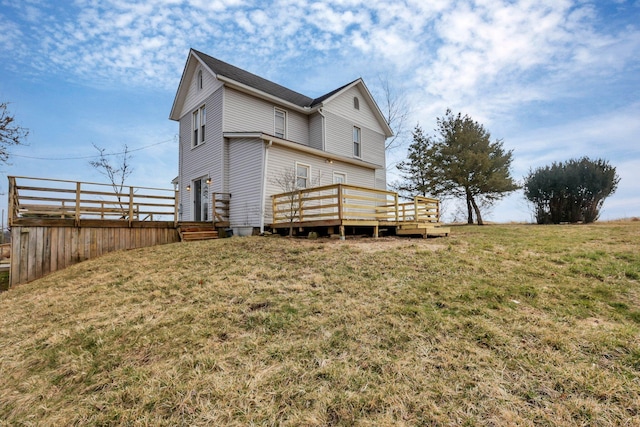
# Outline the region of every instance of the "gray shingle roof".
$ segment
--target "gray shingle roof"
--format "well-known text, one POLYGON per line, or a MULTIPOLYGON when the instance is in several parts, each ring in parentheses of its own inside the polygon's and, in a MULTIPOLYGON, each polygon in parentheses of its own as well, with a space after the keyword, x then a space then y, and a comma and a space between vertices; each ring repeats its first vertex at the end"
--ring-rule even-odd
POLYGON ((346 84, 320 97, 314 99, 294 91, 256 75, 208 55, 202 52, 192 49, 195 54, 216 74, 226 77, 235 81, 266 93, 302 107, 314 107, 354 82, 351 82, 346 84))
POLYGON ((312 105, 313 99, 246 71, 227 63, 212 57, 196 50, 192 50, 213 72, 248 86, 302 107, 308 107, 312 105))

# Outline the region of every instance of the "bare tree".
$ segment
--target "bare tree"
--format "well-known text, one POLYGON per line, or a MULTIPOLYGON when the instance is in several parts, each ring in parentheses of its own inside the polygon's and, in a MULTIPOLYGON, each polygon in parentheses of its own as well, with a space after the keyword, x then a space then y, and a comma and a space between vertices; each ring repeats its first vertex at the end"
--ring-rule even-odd
POLYGON ((10 146, 23 144, 24 139, 28 136, 29 130, 15 124, 14 116, 7 111, 8 105, 7 102, 0 103, 0 162, 7 163, 10 154, 9 154, 8 149, 10 146))
POLYGON ((380 103, 380 107, 385 120, 395 134, 385 142, 385 150, 387 154, 391 151, 404 145, 408 137, 408 132, 406 128, 410 113, 410 106, 408 100, 403 91, 392 85, 389 80, 388 76, 379 76, 378 83, 380 92, 379 95, 381 99, 380 103))
POLYGON ((312 179, 310 176, 304 177, 299 176, 295 168, 289 168, 283 170, 278 174, 271 178, 271 182, 279 187, 285 195, 286 199, 286 203, 277 211, 284 216, 289 221, 289 236, 293 237, 293 225, 304 205, 304 198, 300 191, 306 188, 310 188, 318 185, 320 178, 312 179))
POLYGON ((100 147, 95 144, 92 144, 99 153, 97 160, 90 160, 89 164, 93 167, 100 173, 108 178, 111 185, 116 195, 120 208, 125 210, 121 199, 126 180, 133 172, 130 162, 132 157, 129 153, 128 146, 125 144, 121 153, 115 154, 104 153, 106 149, 100 147), (114 165, 108 156, 116 156, 117 163, 114 165))

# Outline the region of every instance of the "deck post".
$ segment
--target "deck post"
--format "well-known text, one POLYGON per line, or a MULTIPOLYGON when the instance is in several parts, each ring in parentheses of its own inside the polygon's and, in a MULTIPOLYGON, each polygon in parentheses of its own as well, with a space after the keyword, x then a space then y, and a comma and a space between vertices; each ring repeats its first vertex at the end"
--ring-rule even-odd
MULTIPOLYGON (((342 184, 338 184, 337 187, 337 195, 338 201, 337 199, 338 205, 338 218, 341 222, 343 219, 343 197, 342 184)), ((343 235, 342 233, 341 236, 343 235)))
POLYGON ((373 237, 377 239, 379 236, 379 226, 378 224, 374 226, 374 233, 373 237))
POLYGON ((179 208, 179 190, 175 189, 177 190, 174 190, 174 227, 177 227, 178 222, 179 208))
POLYGON ((17 208, 15 201, 16 197, 16 190, 17 192, 15 178, 13 177, 9 177, 9 190, 8 224, 10 228, 13 224, 13 219, 17 216, 16 212, 17 208))
POLYGON ((395 213, 395 221, 397 225, 399 221, 399 208, 398 199, 398 195, 396 192, 394 195, 395 213))
POLYGON ((134 191, 133 187, 129 187, 129 216, 128 218, 129 222, 129 226, 131 227, 133 219, 133 201, 134 191))
POLYGON ((345 227, 342 223, 339 227, 339 230, 340 240, 344 241, 345 239, 345 227))
POLYGON ((80 215, 80 202, 81 186, 81 182, 76 182, 76 191, 75 212, 75 225, 77 226, 79 225, 80 215))

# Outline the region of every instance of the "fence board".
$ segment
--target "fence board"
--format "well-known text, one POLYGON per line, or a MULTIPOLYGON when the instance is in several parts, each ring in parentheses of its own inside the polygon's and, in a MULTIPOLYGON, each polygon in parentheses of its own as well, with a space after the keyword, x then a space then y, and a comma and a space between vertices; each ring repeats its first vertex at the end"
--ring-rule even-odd
POLYGON ((131 228, 127 226, 102 228, 96 227, 39 227, 12 226, 12 235, 11 271, 10 286, 16 285, 34 280, 82 261, 103 255, 111 251, 137 248, 159 244, 171 243, 180 241, 178 231, 171 225, 163 224, 155 228, 147 226, 131 228))

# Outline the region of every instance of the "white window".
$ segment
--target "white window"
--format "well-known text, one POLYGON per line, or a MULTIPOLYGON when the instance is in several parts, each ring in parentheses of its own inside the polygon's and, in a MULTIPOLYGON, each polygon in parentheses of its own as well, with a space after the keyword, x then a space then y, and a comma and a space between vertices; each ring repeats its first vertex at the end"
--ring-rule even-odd
POLYGON ((286 111, 275 108, 274 113, 274 136, 285 139, 286 137, 286 111))
POLYGON ((353 153, 354 157, 361 157, 361 129, 358 127, 353 126, 353 153))
POLYGON ((197 76, 197 86, 198 90, 201 90, 203 87, 203 74, 202 70, 199 70, 197 76))
POLYGON ((310 166, 304 164, 296 163, 296 188, 307 188, 309 183, 310 173, 310 166))
POLYGON ((204 105, 200 107, 200 108, 193 112, 192 119, 192 132, 193 130, 192 145, 194 147, 204 142, 205 138, 206 116, 206 109, 204 105))
POLYGON ((333 174, 333 183, 336 184, 345 184, 346 182, 346 175, 345 173, 335 172, 333 174))
POLYGON ((354 97, 353 100, 354 105, 354 109, 359 110, 359 101, 358 97, 354 97))

